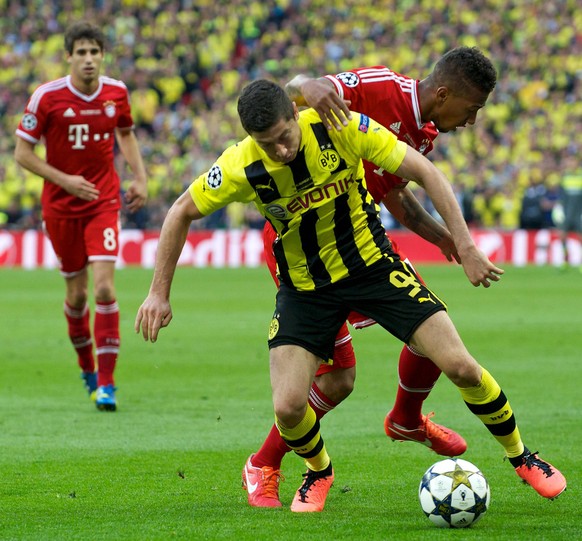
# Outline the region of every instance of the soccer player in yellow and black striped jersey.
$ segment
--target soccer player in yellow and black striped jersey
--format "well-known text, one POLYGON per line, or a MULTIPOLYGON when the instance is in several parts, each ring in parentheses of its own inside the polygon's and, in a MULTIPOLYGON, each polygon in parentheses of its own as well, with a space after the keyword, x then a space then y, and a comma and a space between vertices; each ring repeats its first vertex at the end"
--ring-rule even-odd
POLYGON ((295 137, 297 142, 287 148, 281 159, 266 145, 250 137, 225 151, 208 173, 190 186, 190 193, 200 211, 206 215, 233 201, 254 201, 264 215, 273 225, 278 234, 276 251, 280 280, 291 287, 303 291, 312 291, 354 275, 384 258, 391 250, 377 212, 376 205, 364 186, 364 172, 360 157, 374 155, 376 160, 396 170, 406 153, 406 145, 390 135, 388 131, 363 115, 347 129, 332 139, 314 110, 303 112, 299 123, 294 123, 283 135, 283 139, 295 137), (337 258, 338 249, 343 256, 337 258))
MULTIPOLYGON (((330 357, 337 332, 351 310, 370 317, 400 339, 431 358, 459 388, 464 400, 513 458, 526 453, 509 402, 492 376, 469 354, 452 323, 441 300, 417 278, 415 272, 392 251, 374 203, 365 186, 362 158, 423 186, 452 235, 465 272, 472 283, 488 285, 503 273, 473 243, 447 178, 423 156, 406 145, 375 121, 357 112, 341 132, 328 131, 314 111, 299 112, 281 87, 265 79, 248 84, 239 97, 238 110, 242 125, 251 136, 226 150, 209 171, 199 177, 171 208, 162 227, 152 282, 148 296, 136 314, 135 330, 154 343, 161 328, 169 324, 173 316, 169 299, 174 272, 192 220, 201 218, 234 201, 253 202, 279 233, 275 248, 280 284, 268 335, 271 381, 276 422, 283 439, 306 463, 308 470, 290 508, 296 512, 322 511, 335 475, 314 412, 308 403, 309 390, 319 364, 330 357)), ((558 496, 567 486, 562 473, 536 456, 515 469, 541 494, 549 498, 558 496)))

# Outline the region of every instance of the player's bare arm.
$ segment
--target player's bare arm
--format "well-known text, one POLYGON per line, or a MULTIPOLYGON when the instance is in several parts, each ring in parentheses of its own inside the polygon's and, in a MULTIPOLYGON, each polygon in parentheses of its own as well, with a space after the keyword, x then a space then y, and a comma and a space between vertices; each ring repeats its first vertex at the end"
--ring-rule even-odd
POLYGON ((482 285, 487 288, 491 281, 499 281, 501 275, 504 271, 493 264, 477 247, 473 241, 457 201, 452 190, 450 183, 444 174, 426 158, 410 147, 407 147, 407 151, 403 162, 396 172, 397 175, 414 181, 424 188, 437 211, 444 220, 457 248, 465 274, 474 286, 482 285))
POLYGON ((83 176, 77 175, 70 175, 60 170, 49 164, 35 153, 35 145, 17 136, 14 155, 16 162, 25 169, 57 185, 70 194, 84 200, 91 201, 98 199, 100 193, 93 183, 86 180, 83 176))
POLYGON ((441 224, 431 216, 421 204, 408 187, 403 186, 394 188, 386 194, 382 201, 390 213, 403 225, 429 242, 439 247, 441 251, 448 261, 456 261, 460 264, 460 258, 455 246, 453 239, 449 231, 441 224))
POLYGON ((191 222, 203 216, 196 207, 189 193, 185 192, 176 201, 168 212, 161 230, 156 256, 154 274, 148 295, 138 310, 134 326, 136 333, 142 332, 144 340, 153 342, 157 340, 159 330, 169 324, 172 318, 172 311, 169 298, 173 278, 179 257, 184 246, 191 222))
POLYGON ((130 212, 135 212, 144 206, 147 200, 147 176, 139 148, 137 138, 133 129, 116 129, 116 136, 119 147, 131 170, 134 177, 129 186, 125 194, 125 201, 130 212))
POLYGON ((333 84, 328 79, 324 78, 314 79, 301 74, 291 80, 285 87, 286 91, 292 100, 299 106, 309 106, 316 110, 328 130, 335 129, 341 132, 342 124, 346 127, 351 119, 351 113, 349 109, 350 101, 341 99, 337 93, 333 84))

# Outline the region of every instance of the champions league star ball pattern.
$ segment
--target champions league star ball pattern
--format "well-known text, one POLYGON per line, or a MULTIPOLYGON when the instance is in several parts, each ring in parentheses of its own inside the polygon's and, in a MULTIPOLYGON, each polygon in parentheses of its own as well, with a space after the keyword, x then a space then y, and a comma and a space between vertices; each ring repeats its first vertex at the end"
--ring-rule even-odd
POLYGON ((220 166, 214 164, 207 174, 207 185, 212 189, 217 189, 221 186, 222 182, 222 172, 220 166))
POLYGON ((490 502, 490 490, 487 481, 482 473, 474 464, 462 459, 445 459, 434 464, 426 471, 420 483, 419 490, 419 497, 422 509, 431 522, 439 527, 464 528, 476 523, 487 510, 490 502))
POLYGON ((360 80, 357 74, 350 72, 342 72, 335 77, 344 83, 348 87, 352 88, 357 86, 360 80))

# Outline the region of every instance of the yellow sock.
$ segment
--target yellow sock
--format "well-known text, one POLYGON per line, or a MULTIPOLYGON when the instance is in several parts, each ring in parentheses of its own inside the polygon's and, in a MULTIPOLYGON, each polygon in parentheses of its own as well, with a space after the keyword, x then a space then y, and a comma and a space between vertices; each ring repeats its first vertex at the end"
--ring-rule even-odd
POLYGON ((323 439, 320 434, 320 426, 314 410, 308 404, 306 413, 303 419, 294 428, 286 428, 276 419, 277 426, 282 437, 290 448, 298 455, 304 459, 308 468, 313 471, 321 471, 327 468, 330 463, 330 458, 327 453, 323 439))
POLYGON ((495 438, 504 448, 508 457, 512 458, 519 456, 524 452, 524 448, 511 406, 499 385, 487 370, 482 368, 483 372, 481 381, 477 386, 466 388, 459 388, 462 396, 469 409, 480 419, 495 438))

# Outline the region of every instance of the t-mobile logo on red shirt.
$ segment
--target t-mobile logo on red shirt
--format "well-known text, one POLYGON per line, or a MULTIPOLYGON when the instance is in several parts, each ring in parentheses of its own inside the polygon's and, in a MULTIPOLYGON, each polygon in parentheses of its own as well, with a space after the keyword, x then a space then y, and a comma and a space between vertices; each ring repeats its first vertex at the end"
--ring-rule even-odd
POLYGON ((84 149, 85 147, 84 143, 88 141, 89 137, 89 124, 73 124, 69 126, 69 141, 73 142, 72 149, 84 149))
MULTIPOLYGON (((70 124, 69 127, 69 131, 68 140, 73 143, 72 149, 79 149, 81 150, 86 148, 84 144, 88 141, 90 137, 89 132, 89 124, 70 124)), ((98 141, 102 139, 106 140, 109 139, 110 133, 100 134, 98 133, 93 135, 93 140, 98 141)))

